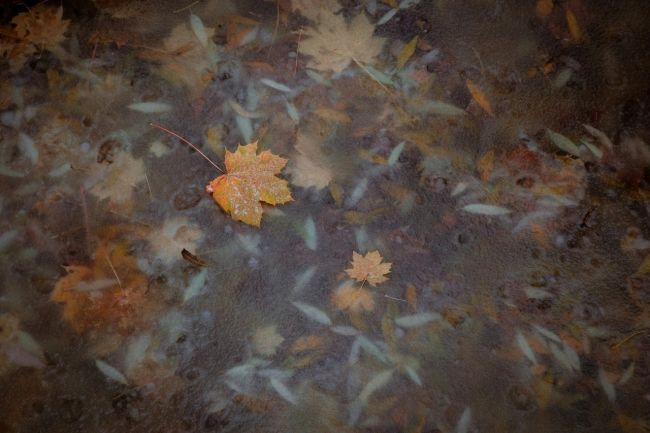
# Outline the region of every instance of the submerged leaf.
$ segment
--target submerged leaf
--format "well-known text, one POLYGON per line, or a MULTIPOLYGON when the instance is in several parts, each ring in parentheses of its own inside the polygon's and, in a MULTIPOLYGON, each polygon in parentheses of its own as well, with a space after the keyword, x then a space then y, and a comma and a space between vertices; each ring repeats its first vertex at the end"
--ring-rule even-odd
POLYGON ((516 342, 518 346, 522 352, 532 363, 536 365, 537 361, 534 353, 528 342, 521 332, 519 330, 516 335, 516 342))
POLYGON ((208 33, 200 17, 192 13, 190 16, 190 21, 191 27, 195 35, 203 47, 207 47, 209 38, 208 33))
POLYGON ((259 81, 263 84, 269 87, 279 91, 288 93, 292 92, 292 89, 291 89, 287 86, 283 84, 270 79, 263 78, 259 81))
POLYGON ((467 87, 470 93, 473 98, 483 110, 489 114, 489 115, 494 117, 494 115, 490 102, 487 98, 483 91, 471 80, 467 78, 466 83, 467 87))
POLYGON ((555 132, 547 128, 547 132, 551 140, 556 146, 562 150, 575 156, 580 157, 580 151, 576 145, 570 139, 563 135, 555 132))
POLYGON ((414 53, 417 45, 418 39, 417 35, 410 40, 402 49, 399 54, 397 58, 396 67, 397 70, 401 69, 408 61, 414 53))
POLYGON ((463 412, 456 426, 456 433, 467 433, 469 430, 470 425, 471 421, 471 408, 467 407, 463 412))
POLYGON ((297 302, 290 302, 298 309, 308 318, 319 323, 326 325, 332 325, 331 320, 327 314, 321 310, 311 305, 295 301, 297 302))
POLYGON ((366 403, 372 394, 387 385, 391 380, 393 375, 394 369, 389 369, 381 372, 374 376, 366 385, 363 389, 358 398, 359 401, 366 403))
POLYGON ((125 385, 128 385, 128 381, 126 377, 122 373, 112 366, 105 362, 101 360, 97 359, 95 362, 97 368, 107 377, 112 380, 116 381, 125 385))
POLYGON ((368 290, 362 287, 357 287, 350 285, 345 285, 335 290, 332 295, 332 302, 337 309, 344 310, 349 310, 356 313, 363 311, 374 311, 375 304, 372 293, 368 290))
POLYGON ((312 57, 308 62, 308 67, 323 71, 332 71, 336 73, 340 72, 347 68, 353 60, 362 63, 371 63, 381 51, 385 40, 374 36, 374 27, 363 13, 359 14, 348 23, 343 14, 337 14, 328 10, 320 10, 317 29, 309 28, 304 32, 304 37, 299 46, 299 52, 312 57))
POLYGON ((490 205, 480 204, 468 204, 462 208, 467 212, 477 214, 487 215, 491 216, 504 215, 511 213, 511 210, 502 207, 490 205))
POLYGON ((143 102, 139 103, 134 103, 129 105, 128 108, 134 111, 145 113, 158 113, 167 112, 172 110, 172 106, 166 103, 158 102, 143 102))
POLYGON ((432 321, 440 320, 441 318, 440 314, 433 312, 428 312, 426 313, 421 313, 410 315, 400 317, 395 319, 395 323, 399 326, 406 328, 418 327, 426 324, 432 321))
POLYGON ((278 379, 273 376, 270 380, 270 384, 279 395, 291 404, 296 405, 297 403, 297 399, 295 395, 278 379))
POLYGON ((255 350, 258 353, 265 356, 271 356, 275 354, 279 345, 285 340, 277 331, 276 325, 270 325, 265 327, 257 329, 253 335, 252 339, 252 343, 255 350))
POLYGON ((614 386, 609 380, 605 371, 601 368, 599 368, 598 373, 598 379, 599 383, 603 389, 604 392, 610 402, 614 403, 616 399, 616 391, 614 386))

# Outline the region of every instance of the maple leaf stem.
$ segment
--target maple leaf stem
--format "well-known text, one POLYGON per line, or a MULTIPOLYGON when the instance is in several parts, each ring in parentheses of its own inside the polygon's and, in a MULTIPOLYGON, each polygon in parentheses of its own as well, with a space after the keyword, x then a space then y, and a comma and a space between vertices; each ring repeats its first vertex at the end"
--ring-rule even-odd
POLYGON ((352 57, 352 60, 369 76, 384 90, 388 93, 392 95, 391 91, 382 83, 374 77, 362 63, 354 57, 352 57))
POLYGON ((177 138, 194 149, 204 158, 209 162, 218 170, 222 173, 224 173, 224 171, 206 155, 196 146, 188 140, 181 136, 177 133, 166 128, 158 124, 154 123, 150 123, 150 126, 154 127, 163 131, 177 138))
POLYGON ((115 268, 112 263, 108 254, 109 253, 105 253, 105 256, 106 260, 110 267, 116 279, 121 290, 123 291, 123 289, 121 281, 117 273, 115 268))

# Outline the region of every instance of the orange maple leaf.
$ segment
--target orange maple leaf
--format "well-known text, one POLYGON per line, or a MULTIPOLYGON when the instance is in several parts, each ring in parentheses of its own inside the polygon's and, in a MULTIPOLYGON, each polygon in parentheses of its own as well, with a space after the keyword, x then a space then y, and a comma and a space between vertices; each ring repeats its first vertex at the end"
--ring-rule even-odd
POLYGON ((263 210, 260 201, 272 205, 281 204, 293 200, 287 181, 276 177, 287 163, 287 159, 281 158, 267 150, 257 154, 257 141, 246 145, 239 145, 236 152, 226 152, 225 159, 226 174, 219 176, 206 186, 206 190, 211 193, 214 199, 224 211, 231 214, 233 219, 255 226, 260 227, 263 210))
POLYGON ((69 274, 59 279, 50 295, 50 299, 64 305, 63 316, 79 332, 94 327, 126 334, 148 321, 157 310, 159 305, 156 299, 146 295, 148 290, 147 278, 139 271, 136 258, 128 253, 127 245, 102 242, 97 248, 94 261, 87 265, 76 265, 64 267, 69 274))
POLYGON ((352 267, 346 270, 349 276, 360 282, 366 281, 372 285, 376 285, 385 281, 388 279, 385 274, 389 273, 392 265, 391 263, 381 263, 382 258, 378 251, 372 251, 363 256, 357 252, 353 252, 352 267))
POLYGON ((372 292, 362 287, 355 287, 351 285, 346 285, 339 288, 332 293, 332 302, 337 309, 344 310, 348 309, 351 311, 356 313, 363 310, 370 311, 374 311, 375 304, 372 292))

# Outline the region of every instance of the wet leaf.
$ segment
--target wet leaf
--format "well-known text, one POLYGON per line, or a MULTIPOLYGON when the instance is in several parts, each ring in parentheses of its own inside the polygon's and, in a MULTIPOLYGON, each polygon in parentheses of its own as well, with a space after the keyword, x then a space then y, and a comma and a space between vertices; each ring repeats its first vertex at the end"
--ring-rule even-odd
POLYGON ((333 332, 340 335, 349 336, 356 336, 360 335, 360 331, 353 327, 347 326, 334 326, 330 328, 332 332, 333 332))
POLYGON ((599 368, 598 373, 598 380, 604 392, 608 399, 611 403, 615 403, 616 397, 616 391, 614 386, 609 380, 605 371, 601 368, 599 368))
POLYGON ((128 386, 128 381, 126 377, 119 371, 114 367, 103 361, 98 359, 95 362, 97 368, 108 378, 115 381, 123 384, 128 386))
POLYGON ((583 34, 582 30, 574 13, 570 9, 566 9, 566 19, 570 34, 572 38, 575 42, 581 42, 583 39, 583 34))
POLYGON ((429 101, 426 106, 429 112, 439 115, 444 116, 461 116, 466 114, 465 110, 462 109, 451 104, 440 101, 429 101))
POLYGON ((225 165, 227 173, 218 177, 207 186, 207 190, 212 193, 214 199, 224 211, 230 214, 234 220, 241 221, 247 224, 260 227, 263 210, 260 201, 273 205, 280 204, 293 200, 286 181, 276 177, 285 165, 287 160, 271 153, 267 150, 257 154, 257 141, 247 145, 239 145, 236 152, 226 152, 225 165))
POLYGON ((319 323, 326 325, 332 325, 331 320, 327 314, 321 310, 313 306, 300 302, 292 302, 292 306, 293 305, 298 309, 308 318, 319 323))
POLYGON ((469 204, 465 206, 464 205, 463 210, 470 213, 492 216, 511 214, 511 210, 498 206, 489 205, 481 204, 469 204))
POLYGON ((489 150, 477 161, 476 166, 480 176, 482 182, 484 183, 488 181, 492 172, 494 168, 494 150, 489 150))
POLYGON ((555 132, 547 128, 547 132, 551 140, 557 147, 566 152, 575 156, 580 157, 580 151, 576 145, 570 139, 563 135, 555 132))
POLYGON ((602 144, 606 147, 608 151, 613 151, 614 146, 612 142, 606 134, 602 131, 592 126, 587 124, 583 124, 583 126, 591 135, 599 140, 601 144, 602 144))
POLYGON ((392 379, 394 371, 393 369, 389 369, 381 372, 376 375, 368 382, 359 395, 358 400, 366 404, 371 395, 387 385, 392 379))
POLYGON ((403 67, 413 55, 415 51, 417 44, 418 40, 418 36, 415 36, 404 46, 397 57, 396 66, 397 70, 404 68, 403 67))
POLYGON ((363 311, 374 311, 375 304, 372 293, 368 290, 362 287, 356 287, 352 285, 345 285, 335 290, 332 295, 332 302, 337 309, 344 310, 349 310, 356 313, 363 311))
POLYGON ((265 78, 260 79, 260 81, 263 84, 269 87, 282 92, 288 93, 292 92, 292 89, 291 89, 287 86, 283 84, 273 80, 265 78))
POLYGON ((537 361, 534 352, 528 343, 526 339, 520 331, 517 331, 515 340, 519 348, 522 352, 532 363, 536 365, 537 361))
POLYGON ((455 433, 468 433, 470 425, 472 416, 471 409, 469 406, 463 412, 456 426, 455 433))
POLYGON ((286 387, 286 385, 279 380, 275 378, 270 378, 270 384, 279 395, 287 401, 293 405, 296 405, 298 401, 296 396, 286 387))
POLYGON ((196 296, 198 296, 205 286, 207 274, 207 269, 203 269, 192 277, 187 287, 184 292, 183 297, 183 301, 184 303, 188 301, 196 296))
POLYGON ((440 314, 433 312, 428 312, 424 313, 421 313, 410 315, 400 317, 395 319, 395 323, 399 326, 406 328, 411 328, 421 326, 426 324, 430 322, 440 320, 441 318, 440 314))
POLYGON ((140 56, 148 60, 160 62, 162 66, 159 71, 161 76, 171 82, 187 86, 193 93, 197 94, 209 84, 212 76, 210 72, 212 67, 216 64, 218 58, 215 45, 210 40, 214 34, 214 28, 204 27, 208 42, 204 47, 191 28, 192 23, 182 23, 172 29, 170 35, 164 39, 162 49, 144 49, 140 52, 140 56))
POLYGON ((317 28, 308 28, 304 33, 304 37, 299 46, 299 51, 312 58, 308 61, 308 67, 322 71, 342 72, 353 60, 363 63, 372 63, 382 50, 384 39, 373 36, 374 27, 363 12, 347 23, 343 14, 336 14, 328 10, 321 10, 317 28))
POLYGON ((470 93, 473 98, 481 108, 491 116, 495 116, 494 115, 490 102, 482 90, 471 80, 467 78, 466 83, 467 87, 470 93))
POLYGON ((193 31, 196 37, 199 41, 203 47, 207 47, 209 38, 208 33, 200 17, 192 13, 190 16, 190 24, 193 31))
POLYGON ((265 327, 257 329, 253 335, 252 342, 255 351, 261 355, 268 356, 275 355, 277 349, 282 343, 284 339, 277 331, 276 325, 270 325, 265 327))
POLYGON ((346 270, 349 276, 360 282, 366 281, 373 286, 388 280, 388 278, 384 275, 389 273, 391 268, 392 263, 381 263, 383 259, 378 251, 371 251, 364 256, 354 251, 351 263, 352 267, 346 270))
POLYGON ((387 160, 387 164, 390 166, 394 165, 398 160, 405 146, 406 142, 402 141, 397 145, 395 147, 391 152, 387 160))
POLYGON ((287 170, 291 177, 292 184, 305 188, 313 188, 317 190, 323 189, 329 185, 333 177, 331 164, 326 158, 320 146, 320 141, 316 135, 299 131, 296 138, 295 152, 292 156, 287 170))

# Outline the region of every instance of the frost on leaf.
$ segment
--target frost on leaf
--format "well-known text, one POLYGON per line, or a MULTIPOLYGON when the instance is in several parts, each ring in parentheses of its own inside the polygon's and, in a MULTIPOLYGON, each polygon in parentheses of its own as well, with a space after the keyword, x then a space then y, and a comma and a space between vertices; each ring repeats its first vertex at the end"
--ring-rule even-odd
POLYGON ((311 56, 308 67, 323 71, 331 71, 338 73, 344 70, 353 61, 370 64, 381 51, 384 44, 384 38, 373 37, 374 27, 365 15, 361 14, 352 19, 348 24, 343 15, 335 15, 332 11, 321 10, 319 17, 319 24, 317 28, 309 28, 304 32, 305 39, 300 43, 299 50, 302 54, 311 56))
POLYGON ((382 258, 378 251, 372 251, 363 256, 357 252, 353 252, 352 267, 346 270, 349 276, 360 282, 366 281, 372 285, 376 285, 389 279, 384 275, 390 272, 391 263, 381 263, 383 259, 382 258))
POLYGON ((239 145, 236 152, 226 152, 225 165, 227 173, 216 178, 205 188, 211 193, 214 199, 225 212, 230 213, 233 219, 254 226, 260 227, 263 210, 261 202, 273 205, 280 204, 293 200, 286 180, 277 177, 288 161, 276 155, 267 150, 257 154, 257 141, 243 146, 239 145))

